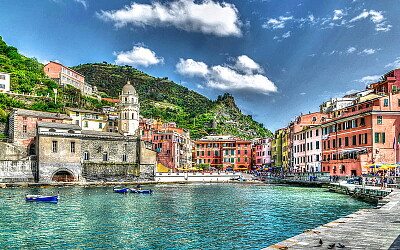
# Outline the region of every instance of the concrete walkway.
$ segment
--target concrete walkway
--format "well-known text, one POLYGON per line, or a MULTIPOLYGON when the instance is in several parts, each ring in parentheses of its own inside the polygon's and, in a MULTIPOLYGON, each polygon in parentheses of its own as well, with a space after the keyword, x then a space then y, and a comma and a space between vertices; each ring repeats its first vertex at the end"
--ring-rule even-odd
MULTIPOLYGON (((400 249, 400 190, 396 189, 388 196, 383 199, 389 199, 389 202, 380 209, 363 209, 344 217, 311 230, 306 230, 301 234, 270 246, 265 249, 318 249, 330 249, 328 246, 334 243, 337 245, 331 249, 337 249, 338 243, 345 245, 344 249, 369 249, 373 250, 386 249, 395 250, 400 249), (320 238, 324 244, 319 244, 320 238)), ((366 187, 375 189, 378 187, 366 187)))

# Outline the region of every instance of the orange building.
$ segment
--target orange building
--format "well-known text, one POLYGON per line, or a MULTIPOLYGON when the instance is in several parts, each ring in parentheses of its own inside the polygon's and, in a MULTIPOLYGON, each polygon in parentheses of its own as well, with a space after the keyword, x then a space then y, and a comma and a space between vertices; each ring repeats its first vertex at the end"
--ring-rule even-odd
POLYGON ((195 144, 194 158, 197 165, 203 164, 207 164, 212 169, 228 170, 230 169, 235 170, 239 170, 244 171, 251 170, 251 159, 252 154, 251 141, 241 139, 237 137, 231 136, 206 136, 194 142, 195 144))
POLYGON ((345 112, 339 117, 331 120, 321 125, 322 129, 322 146, 323 152, 322 171, 335 175, 357 176, 368 171, 364 166, 369 164, 390 163, 396 163, 399 159, 397 144, 399 138, 400 128, 400 94, 394 94, 390 93, 383 96, 372 94, 359 98, 354 105, 347 107, 345 112))

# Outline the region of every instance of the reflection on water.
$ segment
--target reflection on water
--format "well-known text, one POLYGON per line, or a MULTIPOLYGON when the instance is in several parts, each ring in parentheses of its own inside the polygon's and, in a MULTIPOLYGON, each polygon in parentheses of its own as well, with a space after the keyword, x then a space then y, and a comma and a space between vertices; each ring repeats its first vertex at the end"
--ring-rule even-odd
POLYGON ((39 189, 3 189, 0 195, 0 249, 18 248, 31 249, 45 248, 60 249, 88 249, 92 248, 137 249, 227 249, 236 248, 257 249, 268 246, 309 229, 336 219, 362 208, 371 207, 366 203, 355 200, 343 195, 326 192, 324 189, 269 185, 217 184, 205 185, 195 184, 179 185, 171 184, 145 187, 155 190, 154 194, 120 194, 112 193, 112 188, 84 188, 78 187, 39 189), (59 203, 24 202, 24 193, 39 194, 40 191, 49 194, 59 192, 61 196, 59 203))

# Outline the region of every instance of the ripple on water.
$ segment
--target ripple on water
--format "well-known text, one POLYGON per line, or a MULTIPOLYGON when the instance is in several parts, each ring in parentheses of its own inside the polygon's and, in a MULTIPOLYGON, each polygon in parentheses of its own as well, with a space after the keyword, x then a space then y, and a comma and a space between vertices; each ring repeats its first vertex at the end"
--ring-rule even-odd
POLYGON ((89 249, 93 248, 112 249, 219 249, 234 248, 257 249, 276 243, 303 231, 331 221, 362 208, 371 207, 366 203, 351 199, 343 195, 326 192, 322 189, 267 185, 218 184, 204 185, 152 185, 153 195, 137 194, 126 195, 111 193, 111 188, 84 188, 78 187, 39 189, 7 189, 0 197, 0 249, 38 249, 42 248, 65 249, 89 249), (29 193, 36 194, 40 192, 51 194, 59 192, 61 196, 60 203, 25 202, 22 194, 29 193))

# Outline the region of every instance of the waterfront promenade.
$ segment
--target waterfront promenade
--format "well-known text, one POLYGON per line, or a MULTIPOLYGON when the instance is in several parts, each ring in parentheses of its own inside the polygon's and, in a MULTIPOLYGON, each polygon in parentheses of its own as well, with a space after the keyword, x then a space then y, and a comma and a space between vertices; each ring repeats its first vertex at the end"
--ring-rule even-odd
MULTIPOLYGON (((265 248, 266 250, 279 249, 337 249, 338 243, 344 244, 344 249, 386 249, 395 250, 400 249, 400 189, 395 189, 390 195, 384 198, 389 200, 386 204, 379 209, 363 209, 354 213, 313 229, 306 230, 303 233, 265 248), (328 247, 335 242, 335 247, 330 248, 328 247), (320 238, 324 244, 319 244, 320 238)), ((380 189, 377 187, 366 187, 369 189, 380 189)), ((354 187, 355 185, 348 185, 354 187)))

